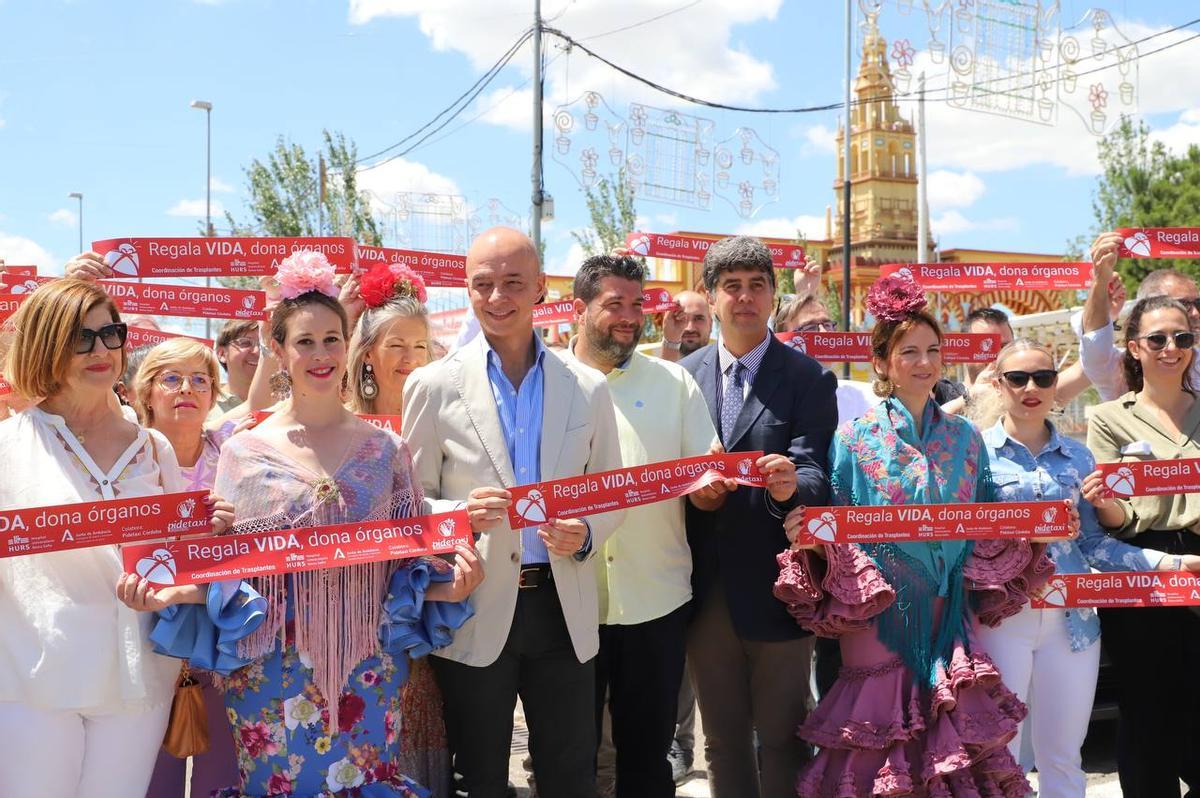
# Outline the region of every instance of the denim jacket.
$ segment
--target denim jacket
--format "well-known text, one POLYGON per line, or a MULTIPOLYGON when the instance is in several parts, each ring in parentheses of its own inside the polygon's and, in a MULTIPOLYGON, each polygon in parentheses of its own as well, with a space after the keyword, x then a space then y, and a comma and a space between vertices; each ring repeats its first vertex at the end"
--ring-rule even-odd
MULTIPOLYGON (((1047 551, 1059 573, 1086 573, 1093 569, 1100 571, 1153 571, 1164 553, 1140 548, 1108 536, 1100 525, 1093 506, 1081 497, 1081 484, 1084 477, 1095 469, 1095 461, 1091 453, 1083 444, 1060 435, 1049 421, 1051 439, 1035 457, 1025 446, 1010 437, 1001 420, 982 434, 988 453, 997 502, 1072 499, 1080 512, 1081 528, 1078 539, 1058 541, 1049 545, 1047 551)), ((1061 610, 1042 610, 1043 612, 1065 611, 1072 650, 1078 651, 1089 647, 1100 638, 1099 620, 1093 608, 1061 610)))

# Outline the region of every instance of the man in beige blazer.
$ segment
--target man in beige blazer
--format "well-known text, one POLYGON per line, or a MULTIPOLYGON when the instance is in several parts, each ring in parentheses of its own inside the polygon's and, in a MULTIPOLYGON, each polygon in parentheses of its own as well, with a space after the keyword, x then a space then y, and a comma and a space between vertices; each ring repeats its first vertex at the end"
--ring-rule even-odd
POLYGON ((594 556, 622 518, 619 512, 579 519, 553 519, 539 526, 513 530, 507 521, 511 487, 621 467, 615 415, 603 377, 583 367, 570 367, 548 353, 532 327, 532 308, 544 292, 545 279, 531 241, 518 231, 498 227, 481 234, 467 254, 467 290, 483 334, 457 352, 412 374, 405 387, 403 434, 412 450, 429 512, 467 508, 487 576, 469 600, 476 614, 455 635, 453 644, 437 652, 433 665, 443 696, 450 749, 471 798, 501 798, 505 795, 515 702, 520 695, 528 724, 535 777, 542 795, 566 798, 595 795, 594 658, 598 650, 598 614, 594 556))

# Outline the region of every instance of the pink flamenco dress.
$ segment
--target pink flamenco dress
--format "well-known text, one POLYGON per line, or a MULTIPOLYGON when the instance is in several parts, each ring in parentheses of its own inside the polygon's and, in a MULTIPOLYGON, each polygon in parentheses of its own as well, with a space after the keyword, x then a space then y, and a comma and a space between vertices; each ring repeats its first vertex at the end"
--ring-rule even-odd
MULTIPOLYGON (((970 632, 976 621, 993 627, 1017 612, 1054 571, 1042 545, 1015 540, 825 545, 822 553, 788 550, 777 556, 781 571, 774 592, 799 623, 819 636, 839 638, 843 664, 836 683, 798 731, 802 738, 819 747, 818 755, 798 776, 796 788, 800 798, 1024 798, 1031 788, 1007 747, 1027 709, 1004 684, 992 660, 974 646, 970 632)), ((830 456, 835 503, 864 506, 992 501, 986 451, 978 432, 966 420, 943 414, 932 400, 925 407, 921 436, 901 402, 890 398, 857 420, 844 425, 835 437, 830 456)))

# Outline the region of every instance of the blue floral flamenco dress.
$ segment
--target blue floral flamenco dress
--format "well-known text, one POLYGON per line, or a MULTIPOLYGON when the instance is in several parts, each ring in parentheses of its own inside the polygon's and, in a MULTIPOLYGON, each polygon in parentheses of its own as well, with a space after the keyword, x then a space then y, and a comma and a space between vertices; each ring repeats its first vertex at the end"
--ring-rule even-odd
MULTIPOLYGON (((419 558, 209 585, 206 605, 173 606, 162 612, 151 636, 159 653, 188 658, 193 667, 221 673, 227 713, 237 752, 241 783, 212 794, 220 798, 255 798, 278 795, 308 798, 429 798, 431 792, 401 771, 402 689, 408 677, 410 661, 445 645, 472 613, 466 602, 425 601, 428 586, 453 579, 451 567, 437 558, 419 558)), ((247 432, 233 438, 222 453, 216 492, 231 499, 240 514, 234 533, 266 528, 291 528, 338 523, 348 518, 403 517, 419 507, 419 495, 408 486, 408 450, 397 436, 377 430, 356 447, 328 483, 314 485, 311 476, 247 432), (395 459, 395 481, 380 480, 380 465, 395 459), (243 504, 248 504, 255 521, 242 523, 243 504), (253 513, 270 505, 283 513, 253 513), (312 504, 313 487, 321 498, 312 504)))

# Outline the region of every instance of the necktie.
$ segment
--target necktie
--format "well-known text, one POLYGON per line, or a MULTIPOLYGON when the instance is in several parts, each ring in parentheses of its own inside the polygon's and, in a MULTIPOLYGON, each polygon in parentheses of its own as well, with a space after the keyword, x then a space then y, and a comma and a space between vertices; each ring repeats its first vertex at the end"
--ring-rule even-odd
POLYGON ((721 437, 727 446, 732 443, 731 438, 736 422, 744 403, 744 389, 743 376, 745 368, 740 361, 735 361, 731 369, 730 376, 723 395, 721 409, 721 437))

